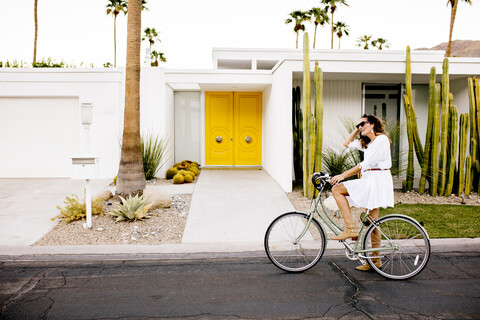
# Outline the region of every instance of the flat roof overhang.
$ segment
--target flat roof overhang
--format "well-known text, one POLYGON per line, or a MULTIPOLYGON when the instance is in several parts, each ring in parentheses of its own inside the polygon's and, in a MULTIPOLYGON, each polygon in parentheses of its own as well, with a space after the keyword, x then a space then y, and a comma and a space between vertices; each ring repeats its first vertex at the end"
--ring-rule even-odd
POLYGON ((165 74, 167 84, 175 91, 262 91, 272 85, 272 71, 256 70, 257 71, 247 70, 167 70, 165 74))

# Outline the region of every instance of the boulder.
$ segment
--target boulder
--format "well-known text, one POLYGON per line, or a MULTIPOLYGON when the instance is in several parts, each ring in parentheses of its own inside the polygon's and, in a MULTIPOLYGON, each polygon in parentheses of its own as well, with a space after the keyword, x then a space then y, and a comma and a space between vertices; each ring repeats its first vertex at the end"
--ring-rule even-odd
POLYGON ((106 189, 104 190, 95 196, 93 200, 95 201, 100 200, 103 202, 110 200, 113 196, 112 192, 109 190, 106 189))
POLYGON ((161 208, 167 208, 171 206, 172 202, 172 197, 167 193, 166 192, 156 188, 148 189, 148 188, 144 190, 143 197, 147 202, 152 204, 152 209, 161 208))

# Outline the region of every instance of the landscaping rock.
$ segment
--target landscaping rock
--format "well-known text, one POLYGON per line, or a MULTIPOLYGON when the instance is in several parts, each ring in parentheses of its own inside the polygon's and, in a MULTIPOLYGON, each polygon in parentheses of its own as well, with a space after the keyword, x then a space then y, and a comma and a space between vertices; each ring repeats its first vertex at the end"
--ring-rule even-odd
POLYGON ((98 194, 94 197, 94 201, 99 200, 101 200, 103 202, 110 200, 113 196, 112 192, 109 190, 104 190, 98 194))
POLYGON ((143 196, 146 201, 150 203, 152 203, 152 209, 161 208, 168 208, 171 206, 172 202, 172 197, 167 193, 159 189, 148 189, 148 188, 144 190, 143 196))

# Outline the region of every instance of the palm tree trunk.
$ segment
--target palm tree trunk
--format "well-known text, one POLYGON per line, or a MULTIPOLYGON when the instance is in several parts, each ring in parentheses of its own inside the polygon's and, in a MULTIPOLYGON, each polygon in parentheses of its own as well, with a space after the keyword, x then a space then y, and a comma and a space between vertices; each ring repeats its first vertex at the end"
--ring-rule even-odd
POLYGON ((457 9, 458 1, 459 0, 453 0, 455 1, 453 6, 452 7, 451 12, 450 27, 449 34, 449 38, 446 52, 445 57, 450 57, 451 53, 451 49, 452 37, 453 30, 455 19, 457 9))
POLYGON ((140 131, 140 57, 141 35, 141 14, 142 0, 130 0, 128 10, 127 43, 126 76, 125 99, 124 124, 123 138, 120 165, 117 180, 117 187, 116 191, 117 195, 125 196, 129 194, 142 194, 146 184, 142 161, 140 131))
POLYGON ((298 49, 298 36, 299 34, 297 30, 296 35, 296 49, 298 49))
POLYGON ((338 49, 340 49, 340 43, 341 37, 339 37, 339 40, 338 49))
POLYGON ((314 35, 313 49, 315 49, 316 38, 317 26, 318 25, 315 25, 314 34, 314 35))
POLYGON ((334 28, 333 17, 333 13, 332 11, 331 26, 331 49, 333 49, 333 40, 334 28))
POLYGON ((35 0, 34 3, 34 14, 35 28, 34 47, 33 60, 33 64, 37 63, 36 62, 37 43, 38 29, 38 23, 37 10, 38 0, 35 0))
POLYGON ((114 15, 114 67, 116 67, 116 17, 118 16, 114 15))

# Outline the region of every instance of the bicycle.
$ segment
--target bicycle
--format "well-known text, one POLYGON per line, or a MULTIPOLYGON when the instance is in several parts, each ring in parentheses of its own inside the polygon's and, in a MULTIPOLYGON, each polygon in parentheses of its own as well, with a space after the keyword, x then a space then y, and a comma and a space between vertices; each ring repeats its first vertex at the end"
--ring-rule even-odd
MULTIPOLYGON (((354 243, 350 244, 343 240, 346 256, 351 260, 360 260, 362 264, 369 263, 374 270, 386 278, 398 280, 411 278, 420 273, 426 266, 430 256, 430 243, 428 234, 421 224, 409 216, 397 214, 392 214, 381 217, 376 220, 371 217, 368 209, 362 219, 362 224, 358 237, 354 243), (384 265, 377 267, 371 260, 381 258, 384 265), (382 238, 375 238, 372 246, 372 234, 377 229, 382 238)), ((320 220, 337 236, 343 229, 332 217, 329 211, 325 206, 322 197, 322 192, 330 179, 329 175, 320 171, 312 176, 312 183, 318 191, 313 208, 308 213, 300 212, 291 212, 283 214, 272 221, 265 234, 264 245, 267 256, 274 265, 287 272, 303 272, 313 267, 322 258, 327 242, 326 231, 320 220)))

